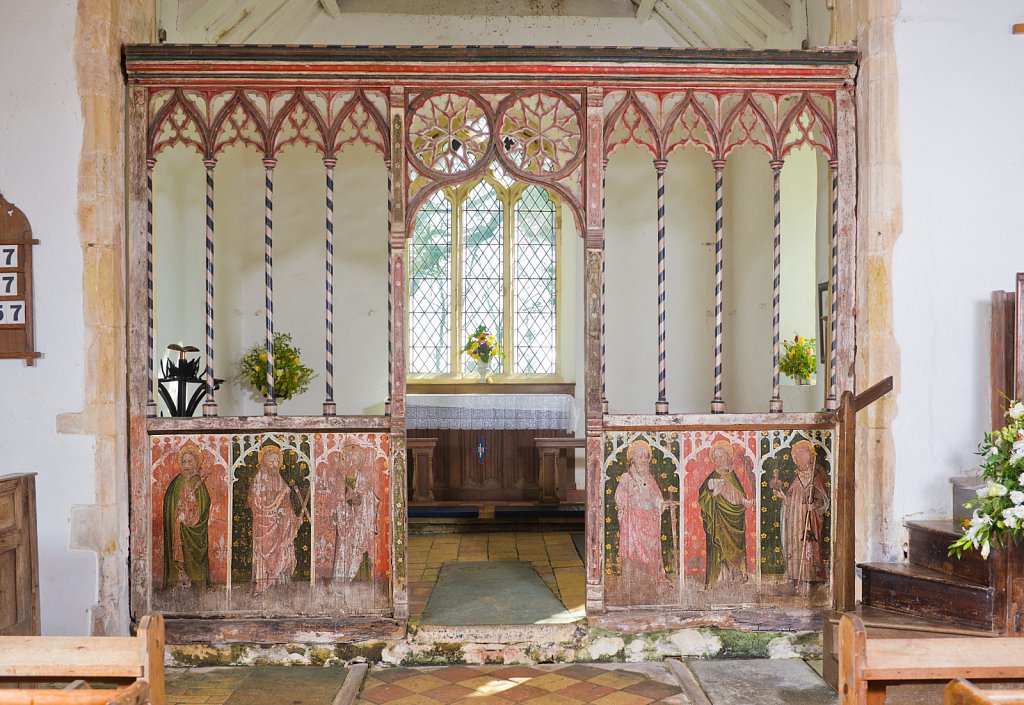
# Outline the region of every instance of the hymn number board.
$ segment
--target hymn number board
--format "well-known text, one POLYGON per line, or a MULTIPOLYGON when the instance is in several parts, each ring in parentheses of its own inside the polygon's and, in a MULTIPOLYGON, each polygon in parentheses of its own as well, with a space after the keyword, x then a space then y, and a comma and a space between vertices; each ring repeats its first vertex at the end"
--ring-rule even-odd
POLYGON ((30 366, 40 354, 34 351, 32 304, 32 246, 39 242, 32 238, 31 228, 24 214, 0 195, 0 358, 24 359, 30 366))

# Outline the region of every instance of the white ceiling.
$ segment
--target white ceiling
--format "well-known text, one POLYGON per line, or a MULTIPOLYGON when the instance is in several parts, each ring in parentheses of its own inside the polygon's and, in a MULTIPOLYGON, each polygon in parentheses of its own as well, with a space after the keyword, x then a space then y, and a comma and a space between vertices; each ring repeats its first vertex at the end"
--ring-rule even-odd
POLYGON ((820 17, 828 0, 158 0, 161 31, 169 42, 225 43, 428 44, 536 44, 712 47, 717 48, 799 48, 808 36, 808 6, 820 17))

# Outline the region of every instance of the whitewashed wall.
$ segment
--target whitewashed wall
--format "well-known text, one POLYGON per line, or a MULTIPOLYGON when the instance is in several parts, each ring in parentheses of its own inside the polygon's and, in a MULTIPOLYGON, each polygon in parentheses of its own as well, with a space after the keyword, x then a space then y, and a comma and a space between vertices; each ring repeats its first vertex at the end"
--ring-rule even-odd
POLYGON ((69 517, 73 506, 95 503, 93 441, 89 436, 57 434, 57 415, 81 411, 84 397, 82 263, 77 214, 78 165, 83 133, 72 54, 76 3, 70 1, 37 3, 30 0, 6 0, 0 25, 0 64, 3 68, 0 98, 0 193, 25 212, 40 243, 34 251, 36 346, 44 355, 33 368, 15 360, 0 360, 0 473, 37 472, 37 486, 42 628, 48 634, 87 634, 90 623, 88 611, 97 599, 97 563, 95 553, 70 550, 69 517))
POLYGON ((1024 141, 1020 130, 1024 93, 1018 86, 1024 71, 1024 37, 1011 36, 1010 26, 1024 17, 1020 1, 990 0, 980 5, 959 0, 903 0, 895 35, 899 86, 899 128, 903 192, 903 232, 895 244, 893 268, 894 324, 901 360, 901 386, 893 431, 896 451, 894 515, 949 515, 950 501, 947 478, 976 468, 974 450, 989 422, 989 375, 990 291, 1012 288, 1015 272, 1024 271, 1024 212, 1020 208, 1024 169, 1024 141))
MULTIPOLYGON (((607 388, 611 413, 653 413, 657 394, 657 277, 656 179, 650 154, 637 146, 618 150, 609 162, 606 182, 607 388)), ((767 411, 772 391, 772 300, 773 222, 772 173, 765 153, 746 146, 731 154, 724 173, 724 255, 723 397, 730 411, 744 412, 767 411)), ((672 413, 706 413, 713 394, 714 354, 714 171, 706 154, 693 148, 674 152, 666 171, 666 287, 667 397, 672 413)), ((781 297, 781 335, 792 340, 794 333, 817 337, 816 282, 827 278, 827 213, 818 206, 828 192, 822 190, 818 152, 801 149, 789 156, 782 170, 783 247, 781 297)), ((784 376, 781 394, 786 411, 808 411, 822 408, 824 384, 797 388, 784 376)))

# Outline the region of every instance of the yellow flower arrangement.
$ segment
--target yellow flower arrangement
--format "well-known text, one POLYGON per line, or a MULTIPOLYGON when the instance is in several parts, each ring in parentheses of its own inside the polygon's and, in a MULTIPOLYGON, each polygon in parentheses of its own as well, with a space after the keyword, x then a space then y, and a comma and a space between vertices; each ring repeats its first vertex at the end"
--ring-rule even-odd
MULTIPOLYGON (((300 358, 301 350, 293 346, 291 334, 284 333, 275 333, 273 337, 275 398, 286 400, 307 390, 311 381, 315 375, 312 369, 302 364, 300 358)), ((267 382, 268 355, 265 342, 256 344, 247 351, 237 363, 238 371, 236 379, 265 397, 268 393, 267 382)))
POLYGON ((493 359, 501 358, 503 355, 499 348, 495 336, 488 331, 486 326, 480 325, 469 338, 467 343, 463 349, 473 360, 487 364, 493 359))
POLYGON ((784 353, 780 360, 780 371, 784 374, 791 377, 795 380, 802 379, 808 379, 817 371, 817 363, 815 355, 815 339, 809 339, 796 335, 793 342, 787 340, 783 341, 784 353))

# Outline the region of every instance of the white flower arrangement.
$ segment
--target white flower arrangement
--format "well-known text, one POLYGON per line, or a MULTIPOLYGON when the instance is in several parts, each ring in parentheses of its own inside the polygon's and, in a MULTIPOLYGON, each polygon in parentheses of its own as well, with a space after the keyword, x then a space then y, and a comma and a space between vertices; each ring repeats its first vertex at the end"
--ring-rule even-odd
POLYGON ((949 547, 949 555, 961 556, 964 550, 977 549, 987 559, 993 545, 1001 546, 1011 537, 1015 543, 1024 538, 1024 403, 1017 401, 1011 403, 1006 415, 1008 425, 986 434, 977 452, 982 458, 982 476, 988 484, 977 491, 977 497, 966 502, 964 506, 974 510, 972 518, 964 523, 964 534, 949 547))

